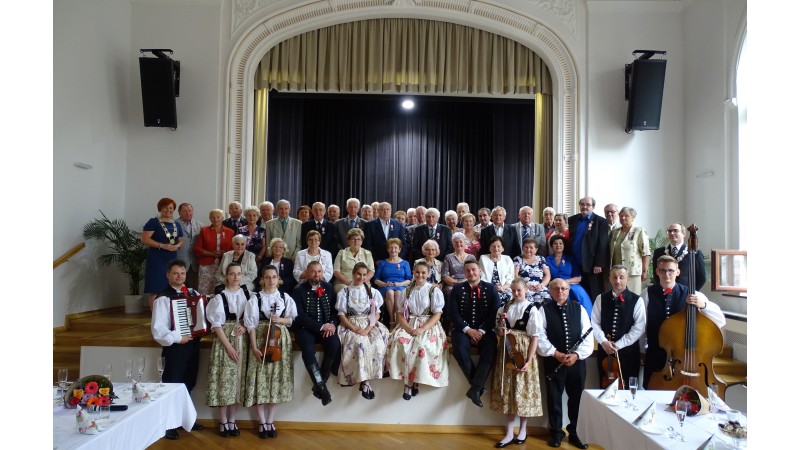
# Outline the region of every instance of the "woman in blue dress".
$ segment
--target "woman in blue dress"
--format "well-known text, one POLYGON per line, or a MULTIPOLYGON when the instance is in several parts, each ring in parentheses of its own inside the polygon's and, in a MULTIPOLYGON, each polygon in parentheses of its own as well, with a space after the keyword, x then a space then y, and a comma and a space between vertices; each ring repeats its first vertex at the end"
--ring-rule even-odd
POLYGON ((148 247, 145 269, 145 284, 144 289, 147 294, 151 310, 157 294, 163 291, 168 287, 167 274, 167 263, 177 258, 177 251, 184 245, 182 229, 173 219, 173 215, 176 208, 176 202, 170 198, 161 198, 157 204, 159 216, 152 218, 144 225, 141 237, 141 242, 148 247))
POLYGON ((563 254, 566 247, 566 239, 563 235, 554 234, 549 241, 553 254, 546 257, 545 259, 550 270, 551 279, 562 278, 570 284, 569 299, 576 301, 582 305, 591 318, 592 302, 584 288, 580 285, 581 277, 577 267, 573 262, 570 256, 563 254))
POLYGON ((387 241, 386 248, 389 254, 388 258, 379 262, 373 279, 373 283, 378 289, 384 299, 390 330, 396 324, 395 309, 397 301, 402 298, 402 295, 406 287, 411 283, 412 277, 409 263, 399 257, 402 243, 399 238, 392 238, 387 241))

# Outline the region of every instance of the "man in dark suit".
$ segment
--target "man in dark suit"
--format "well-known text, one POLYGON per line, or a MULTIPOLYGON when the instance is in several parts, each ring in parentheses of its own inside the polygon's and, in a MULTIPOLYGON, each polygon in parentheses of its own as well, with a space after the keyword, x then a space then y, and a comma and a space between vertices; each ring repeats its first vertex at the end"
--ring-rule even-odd
POLYGON ((440 248, 440 252, 436 259, 443 260, 445 255, 452 252, 452 231, 446 226, 438 223, 440 215, 440 212, 435 208, 427 208, 425 215, 425 223, 417 225, 414 231, 413 240, 411 247, 411 262, 423 257, 422 246, 429 239, 436 241, 440 248))
POLYGON ((391 205, 387 202, 381 202, 378 207, 378 218, 366 223, 364 228, 365 236, 363 247, 371 252, 376 266, 379 260, 387 259, 389 255, 386 247, 387 239, 396 238, 401 240, 400 258, 404 258, 407 250, 406 246, 405 229, 398 220, 391 218, 391 205))
POLYGON ((447 313, 452 324, 451 337, 453 355, 471 386, 466 395, 479 407, 483 406, 480 398, 485 390, 484 386, 496 357, 497 337, 494 330, 496 313, 501 305, 499 296, 494 286, 481 280, 481 268, 476 260, 467 260, 464 266, 464 271, 467 281, 455 285, 447 303, 447 313), (476 367, 471 358, 471 349, 473 345, 478 347, 479 359, 476 367))
POLYGON ((609 263, 608 253, 609 241, 608 223, 605 218, 593 213, 596 202, 593 197, 586 197, 579 200, 580 213, 569 217, 568 224, 570 233, 567 245, 567 251, 571 253, 581 272, 581 284, 593 300, 604 291, 603 271, 609 263))
POLYGON ((325 216, 326 208, 322 202, 317 202, 312 205, 312 218, 301 225, 301 249, 308 248, 306 236, 309 231, 316 230, 321 234, 320 248, 324 249, 331 253, 334 259, 339 250, 338 236, 334 224, 327 220, 325 216))
MULTIPOLYGON (((684 241, 686 234, 686 227, 680 223, 673 223, 668 226, 667 233, 670 242, 667 246, 655 249, 651 259, 652 263, 654 276, 658 276, 655 271, 658 259, 665 254, 674 257, 678 262, 680 273, 675 281, 685 286, 689 286, 689 278, 691 271, 690 259, 688 253, 688 249, 684 241)), ((695 258, 695 290, 699 291, 704 285, 706 281, 706 273, 703 253, 698 248, 695 258)))
MULTIPOLYGON (((351 198, 347 200, 346 205, 347 216, 340 219, 335 222, 335 226, 337 234, 339 248, 343 249, 348 247, 347 234, 351 228, 362 228, 362 232, 365 224, 365 221, 358 216, 360 209, 360 201, 356 198, 351 198)), ((335 254, 331 254, 335 257, 335 254)))
POLYGON ((543 225, 532 222, 534 214, 532 208, 528 206, 524 206, 519 210, 518 217, 519 221, 513 225, 519 246, 520 256, 522 252, 523 241, 528 238, 532 238, 536 240, 537 244, 537 255, 543 256, 547 256, 547 246, 545 236, 545 230, 543 225))
POLYGON ((521 254, 521 246, 518 240, 516 231, 513 226, 505 224, 506 212, 505 207, 497 206, 491 211, 491 223, 481 229, 480 240, 481 244, 480 255, 489 254, 489 239, 496 234, 502 238, 504 250, 503 254, 507 255, 512 258, 521 254))
POLYGON ((336 294, 332 285, 322 280, 323 276, 321 263, 312 260, 307 267, 308 280, 300 284, 294 289, 292 296, 297 308, 297 314, 292 327, 294 331, 296 343, 300 347, 303 361, 313 384, 312 392, 314 396, 321 400, 324 407, 331 402, 331 396, 326 386, 326 381, 331 373, 338 374, 341 344, 336 330, 339 322, 338 315, 335 308, 336 294), (321 368, 317 361, 315 344, 321 344, 323 351, 323 357, 321 368))
POLYGON ((235 201, 229 204, 229 218, 222 221, 222 225, 226 227, 238 232, 239 227, 243 226, 247 224, 246 220, 243 214, 243 208, 241 202, 235 201))

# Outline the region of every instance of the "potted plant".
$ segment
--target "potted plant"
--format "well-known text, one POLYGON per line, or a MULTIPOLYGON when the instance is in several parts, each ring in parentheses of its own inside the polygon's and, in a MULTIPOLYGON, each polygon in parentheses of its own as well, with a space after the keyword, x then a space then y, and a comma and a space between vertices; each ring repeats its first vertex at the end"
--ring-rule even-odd
POLYGON ((97 239, 106 243, 109 252, 99 256, 98 260, 101 265, 106 266, 114 265, 128 276, 130 295, 125 297, 126 313, 135 313, 141 312, 141 298, 139 286, 144 274, 144 267, 147 255, 147 248, 141 241, 140 233, 130 229, 124 221, 120 219, 111 220, 100 210, 103 219, 95 219, 84 227, 83 234, 84 239, 97 239))

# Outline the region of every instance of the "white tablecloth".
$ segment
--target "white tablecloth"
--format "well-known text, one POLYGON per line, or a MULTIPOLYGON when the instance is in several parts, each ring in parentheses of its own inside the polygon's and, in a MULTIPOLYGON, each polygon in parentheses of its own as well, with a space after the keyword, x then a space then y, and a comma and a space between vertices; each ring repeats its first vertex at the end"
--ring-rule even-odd
POLYGON ((119 383, 114 385, 114 391, 119 398, 112 403, 128 405, 127 411, 111 411, 110 422, 99 434, 93 435, 79 434, 76 429, 75 409, 67 409, 62 406, 54 407, 53 420, 53 448, 58 450, 73 449, 112 449, 117 450, 144 449, 164 436, 166 429, 181 427, 189 432, 196 419, 197 414, 185 385, 181 383, 165 383, 164 387, 157 387, 157 383, 146 383, 146 390, 152 393, 154 400, 148 402, 138 403, 133 402, 130 391, 124 391, 127 384, 119 383))
MULTIPOLYGON (((633 449, 640 450, 665 449, 698 449, 712 434, 716 434, 717 449, 733 448, 733 440, 719 430, 718 423, 725 420, 722 412, 716 416, 709 414, 685 418, 684 431, 687 442, 680 442, 680 436, 676 439, 670 439, 667 430, 670 426, 680 433, 680 428, 676 414, 665 409, 672 399, 675 391, 653 391, 639 390, 636 397, 637 412, 625 407, 624 401, 632 399, 629 391, 620 391, 617 396, 618 406, 610 406, 597 399, 603 390, 586 390, 582 393, 577 430, 579 436, 584 442, 601 446, 607 450, 624 450, 633 449), (647 433, 631 424, 654 400, 657 404, 655 426, 664 432, 660 434, 647 433)), ((741 422, 746 424, 746 418, 742 414, 741 422)), ((745 447, 746 442, 740 444, 745 447)))

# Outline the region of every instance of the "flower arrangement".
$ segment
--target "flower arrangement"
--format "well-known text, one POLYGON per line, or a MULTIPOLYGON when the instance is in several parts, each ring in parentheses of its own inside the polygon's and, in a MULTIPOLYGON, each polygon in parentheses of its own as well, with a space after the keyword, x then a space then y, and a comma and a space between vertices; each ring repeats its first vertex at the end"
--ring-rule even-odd
POLYGON ((703 397, 697 390, 685 384, 676 390, 672 401, 669 406, 673 411, 676 403, 679 399, 689 403, 689 407, 687 413, 688 416, 692 416, 705 414, 710 411, 710 406, 708 400, 703 397))
POLYGON ((91 375, 82 378, 71 385, 65 395, 65 406, 68 408, 74 408, 79 405, 83 407, 103 406, 107 406, 111 404, 113 399, 118 398, 113 391, 113 384, 106 377, 99 375, 91 375))

